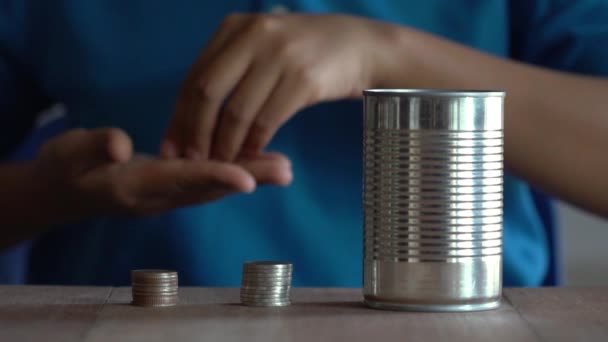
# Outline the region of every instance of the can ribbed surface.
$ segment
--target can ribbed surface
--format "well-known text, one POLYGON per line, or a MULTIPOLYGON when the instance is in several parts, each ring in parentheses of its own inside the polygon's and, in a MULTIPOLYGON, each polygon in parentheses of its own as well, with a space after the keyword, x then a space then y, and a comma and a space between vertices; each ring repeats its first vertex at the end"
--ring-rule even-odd
POLYGON ((454 92, 419 90, 365 91, 364 158, 364 294, 368 305, 381 308, 412 310, 438 310, 457 311, 486 309, 498 306, 501 288, 503 166, 503 92, 454 92))

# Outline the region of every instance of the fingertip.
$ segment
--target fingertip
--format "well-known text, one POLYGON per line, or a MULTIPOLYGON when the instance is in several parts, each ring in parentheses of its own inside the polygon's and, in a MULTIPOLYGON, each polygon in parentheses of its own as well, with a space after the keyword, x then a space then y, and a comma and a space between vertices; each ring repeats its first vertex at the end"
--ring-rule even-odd
POLYGON ((277 178, 277 185, 282 186, 287 186, 291 184, 293 180, 293 172, 290 168, 286 170, 280 173, 280 174, 277 178))
POLYGON ((133 153, 133 149, 132 142, 129 136, 122 129, 111 128, 106 131, 107 147, 108 154, 111 160, 117 162, 125 162, 131 159, 133 153))
POLYGON ((160 150, 160 156, 165 159, 172 159, 177 158, 178 154, 177 149, 177 147, 175 143, 168 139, 167 139, 161 143, 160 150))
POLYGON ((243 180, 242 188, 240 190, 245 193, 252 193, 255 191, 256 187, 256 182, 254 178, 252 176, 248 175, 248 177, 244 179, 243 180))
POLYGON ((244 193, 250 193, 254 192, 257 186, 257 182, 253 175, 245 169, 239 166, 227 163, 211 161, 204 161, 201 165, 205 164, 209 167, 211 167, 210 171, 214 176, 217 181, 224 184, 233 191, 244 193))
POLYGON ((281 163, 284 168, 291 170, 292 166, 292 163, 290 159, 284 155, 279 153, 269 153, 269 155, 272 155, 272 159, 273 158, 280 163, 281 163))
POLYGON ((196 161, 202 160, 202 154, 197 150, 193 148, 188 148, 186 151, 185 155, 187 159, 191 160, 196 161))
POLYGON ((293 180, 293 173, 291 161, 283 155, 278 154, 276 158, 278 172, 277 173, 277 185, 282 186, 286 186, 290 184, 293 180))

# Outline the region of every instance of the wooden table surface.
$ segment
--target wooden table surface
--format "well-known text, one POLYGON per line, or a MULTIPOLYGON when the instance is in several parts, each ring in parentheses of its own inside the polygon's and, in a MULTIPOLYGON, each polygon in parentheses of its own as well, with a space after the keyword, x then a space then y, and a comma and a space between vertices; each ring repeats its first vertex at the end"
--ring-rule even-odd
POLYGON ((263 308, 240 306, 238 288, 180 288, 180 306, 166 308, 142 308, 129 305, 131 288, 89 287, 14 286, 0 286, 0 341, 152 341, 360 341, 375 342, 391 340, 408 341, 493 341, 608 341, 608 287, 570 288, 506 289, 503 304, 498 310, 466 313, 415 313, 372 310, 362 305, 361 289, 319 288, 292 288, 293 305, 283 308, 263 308))

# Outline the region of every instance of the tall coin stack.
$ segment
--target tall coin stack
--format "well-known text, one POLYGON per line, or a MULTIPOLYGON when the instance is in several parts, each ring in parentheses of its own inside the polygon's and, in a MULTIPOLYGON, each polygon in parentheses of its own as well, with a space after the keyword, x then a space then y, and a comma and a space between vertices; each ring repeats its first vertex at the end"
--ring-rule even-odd
POLYGON ((173 306, 178 303, 178 277, 177 272, 166 270, 142 270, 134 270, 131 272, 132 286, 132 305, 150 307, 160 307, 173 306))
POLYGON ((256 262, 246 262, 243 267, 242 284, 240 295, 242 304, 250 306, 263 306, 267 307, 284 306, 290 305, 290 293, 292 273, 292 264, 285 262, 277 262, 260 261, 256 262))

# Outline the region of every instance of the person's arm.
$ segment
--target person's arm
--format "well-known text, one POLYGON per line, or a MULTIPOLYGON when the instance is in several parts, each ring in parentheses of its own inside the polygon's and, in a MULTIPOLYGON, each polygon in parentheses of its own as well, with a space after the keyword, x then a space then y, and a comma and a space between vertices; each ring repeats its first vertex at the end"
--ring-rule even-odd
POLYGON ((0 200, 0 250, 25 240, 31 239, 46 228, 53 224, 64 222, 68 219, 69 209, 62 205, 59 196, 55 197, 47 190, 47 186, 36 173, 32 162, 21 162, 23 163, 0 164, 0 187, 1 191, 0 200))
POLYGON ((502 89, 507 91, 505 119, 505 165, 515 173, 540 188, 597 214, 608 216, 608 179, 605 175, 608 168, 608 73, 608 3, 592 0, 570 1, 556 0, 552 1, 511 1, 512 53, 527 64, 497 58, 430 35, 395 26, 394 45, 397 50, 393 63, 377 81, 379 87, 411 86, 437 88, 467 88, 502 89), (552 70, 539 67, 532 64, 548 66, 552 70), (412 83, 403 80, 416 80, 412 83))
POLYGON ((608 155, 608 82, 607 78, 589 77, 550 70, 497 58, 427 34, 400 27, 395 27, 395 58, 374 83, 376 87, 398 88, 405 87, 462 89, 473 88, 506 90, 507 94, 505 109, 505 165, 518 175, 546 191, 603 216, 608 216, 608 155))
POLYGON ((23 62, 19 31, 25 24, 18 19, 23 17, 24 1, 16 1, 10 6, 0 7, 0 27, 0 251, 17 243, 34 237, 55 225, 87 219, 102 215, 141 215, 157 213, 175 208, 214 201, 232 193, 253 191, 257 184, 287 185, 291 180, 290 162, 279 153, 265 153, 240 159, 234 163, 226 163, 206 161, 166 160, 133 155, 131 138, 124 132, 115 128, 72 129, 46 142, 31 161, 16 162, 10 157, 31 128, 38 113, 52 103, 23 62))
POLYGON ((302 108, 325 101, 358 97, 365 88, 400 88, 501 89, 507 91, 505 122, 506 165, 518 175, 549 192, 596 213, 608 216, 608 178, 603 176, 608 168, 608 154, 603 150, 608 144, 608 82, 606 78, 582 76, 581 71, 608 76, 608 3, 588 0, 514 1, 510 4, 527 7, 518 9, 528 22, 514 24, 514 38, 526 43, 517 56, 529 64, 519 63, 489 55, 450 41, 405 27, 357 17, 338 15, 234 15, 227 17, 195 62, 183 84, 161 151, 166 156, 184 155, 189 157, 231 160, 240 154, 263 149, 282 125, 302 108), (563 20, 573 27, 561 27, 557 22, 563 20), (559 72, 554 69, 572 70, 580 74, 559 72), (532 63, 550 66, 555 70, 544 69, 532 63), (535 17, 537 10, 543 14, 535 17))
POLYGON ((32 237, 36 231, 34 227, 57 222, 57 217, 61 215, 56 209, 58 201, 53 201, 48 194, 43 193, 43 185, 40 178, 35 176, 33 162, 26 161, 16 162, 13 153, 33 128, 36 115, 52 103, 18 60, 20 35, 19 30, 23 7, 17 3, 19 6, 5 6, 0 12, 0 17, 7 25, 0 30, 0 216, 0 250, 4 247, 32 237))
POLYGON ((285 157, 277 153, 268 153, 241 159, 234 163, 224 163, 211 161, 165 160, 133 154, 131 139, 122 130, 100 128, 95 130, 73 129, 46 142, 42 147, 36 159, 30 162, 0 164, 0 250, 35 236, 53 225, 93 218, 100 215, 142 215, 158 213, 175 208, 214 201, 232 193, 253 191, 257 184, 287 185, 291 180, 290 163, 285 157))

